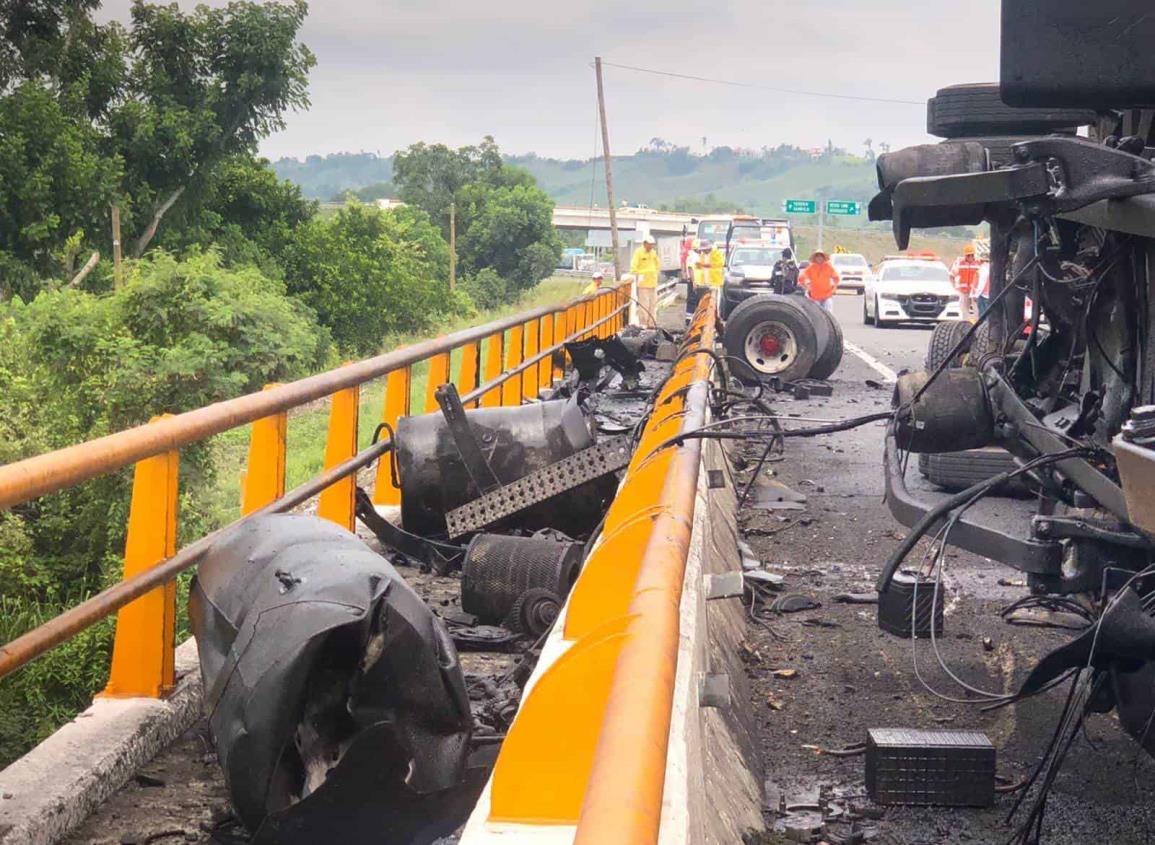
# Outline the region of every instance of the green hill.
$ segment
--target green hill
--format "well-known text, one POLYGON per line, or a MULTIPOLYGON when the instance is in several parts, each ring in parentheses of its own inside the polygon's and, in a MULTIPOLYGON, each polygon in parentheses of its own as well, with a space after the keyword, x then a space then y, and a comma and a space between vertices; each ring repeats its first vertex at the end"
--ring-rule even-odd
MULTIPOLYGON (((785 146, 754 152, 719 148, 704 156, 691 155, 685 148, 664 146, 614 158, 616 198, 634 205, 700 207, 703 203, 764 214, 779 212, 783 200, 791 197, 832 198, 867 201, 875 189, 873 162, 835 150, 817 158, 797 148, 785 146)), ((346 191, 360 192, 365 199, 391 192, 392 158, 369 153, 345 153, 326 156, 310 156, 304 160, 280 159, 272 164, 278 175, 299 185, 308 197, 323 200, 339 199, 346 191)), ((557 203, 572 205, 606 204, 602 162, 598 160, 560 160, 528 155, 506 157, 509 163, 525 168, 557 203)))

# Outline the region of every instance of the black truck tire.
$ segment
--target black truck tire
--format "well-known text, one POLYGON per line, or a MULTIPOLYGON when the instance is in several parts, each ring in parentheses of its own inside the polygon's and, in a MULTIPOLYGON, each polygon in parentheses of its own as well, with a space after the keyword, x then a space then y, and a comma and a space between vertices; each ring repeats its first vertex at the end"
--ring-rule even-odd
MULTIPOLYGON (((789 381, 808 377, 823 350, 819 348, 819 337, 812 318, 800 297, 769 294, 751 297, 734 308, 724 326, 723 343, 728 355, 738 360, 730 363, 733 374, 745 383, 752 384, 776 378, 789 381)), ((827 328, 825 333, 828 343, 830 332, 827 328)))
MULTIPOLYGON (((919 457, 919 470, 930 482, 950 492, 959 492, 975 484, 1016 468, 1015 460, 1009 453, 997 446, 959 452, 937 453, 922 453, 919 457)), ((1030 495, 1029 488, 1021 479, 1017 478, 995 489, 994 494, 1005 496, 1021 496, 1030 495)))
POLYGON ((1097 116, 1091 109, 1014 108, 1003 103, 998 83, 974 83, 950 86, 939 90, 927 103, 927 130, 929 134, 943 138, 967 138, 979 136, 1003 136, 1019 134, 1033 135, 1049 133, 1095 123, 1097 116))
POLYGON ((824 380, 829 378, 838 368, 844 353, 844 338, 839 322, 831 313, 820 307, 815 308, 827 323, 831 334, 830 341, 820 355, 810 373, 811 378, 824 380))
MULTIPOLYGON (((971 322, 960 320, 939 322, 934 328, 928 346, 925 359, 925 369, 929 372, 933 372, 949 357, 951 352, 971 327, 971 322)), ((969 342, 950 359, 949 367, 960 367, 963 363, 963 357, 970 347, 969 342)))

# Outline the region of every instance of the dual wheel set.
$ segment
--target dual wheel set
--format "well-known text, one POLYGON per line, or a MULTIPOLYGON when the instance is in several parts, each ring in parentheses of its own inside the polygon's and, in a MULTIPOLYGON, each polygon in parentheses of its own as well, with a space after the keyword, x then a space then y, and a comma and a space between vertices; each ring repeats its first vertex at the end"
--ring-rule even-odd
POLYGON ((798 295, 760 294, 747 299, 733 308, 725 322, 723 344, 731 361, 733 374, 747 384, 777 380, 787 382, 803 379, 828 379, 837 368, 843 355, 843 336, 841 328, 833 315, 806 297, 798 295))

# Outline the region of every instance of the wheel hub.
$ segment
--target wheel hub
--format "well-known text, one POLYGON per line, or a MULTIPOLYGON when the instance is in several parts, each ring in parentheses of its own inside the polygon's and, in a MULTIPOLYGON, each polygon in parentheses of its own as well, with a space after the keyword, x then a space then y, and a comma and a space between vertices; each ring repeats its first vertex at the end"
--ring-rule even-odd
POLYGON ((773 356, 778 355, 781 350, 781 344, 776 337, 769 335, 765 335, 760 339, 759 348, 762 353, 767 356, 773 356))

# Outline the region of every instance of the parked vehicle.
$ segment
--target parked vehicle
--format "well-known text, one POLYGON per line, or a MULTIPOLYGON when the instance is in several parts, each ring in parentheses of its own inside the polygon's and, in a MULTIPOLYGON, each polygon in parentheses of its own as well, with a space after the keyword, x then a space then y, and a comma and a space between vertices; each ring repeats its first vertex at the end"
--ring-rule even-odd
POLYGON ((948 267, 934 255, 887 256, 880 264, 877 275, 865 284, 863 304, 863 323, 869 325, 883 326, 906 322, 915 323, 930 323, 961 318, 959 298, 951 283, 948 267))
POLYGON ((829 257, 832 265, 839 274, 841 279, 839 286, 839 290, 853 290, 859 293, 864 293, 867 282, 873 279, 873 273, 867 260, 863 255, 854 253, 840 253, 836 252, 829 257))

